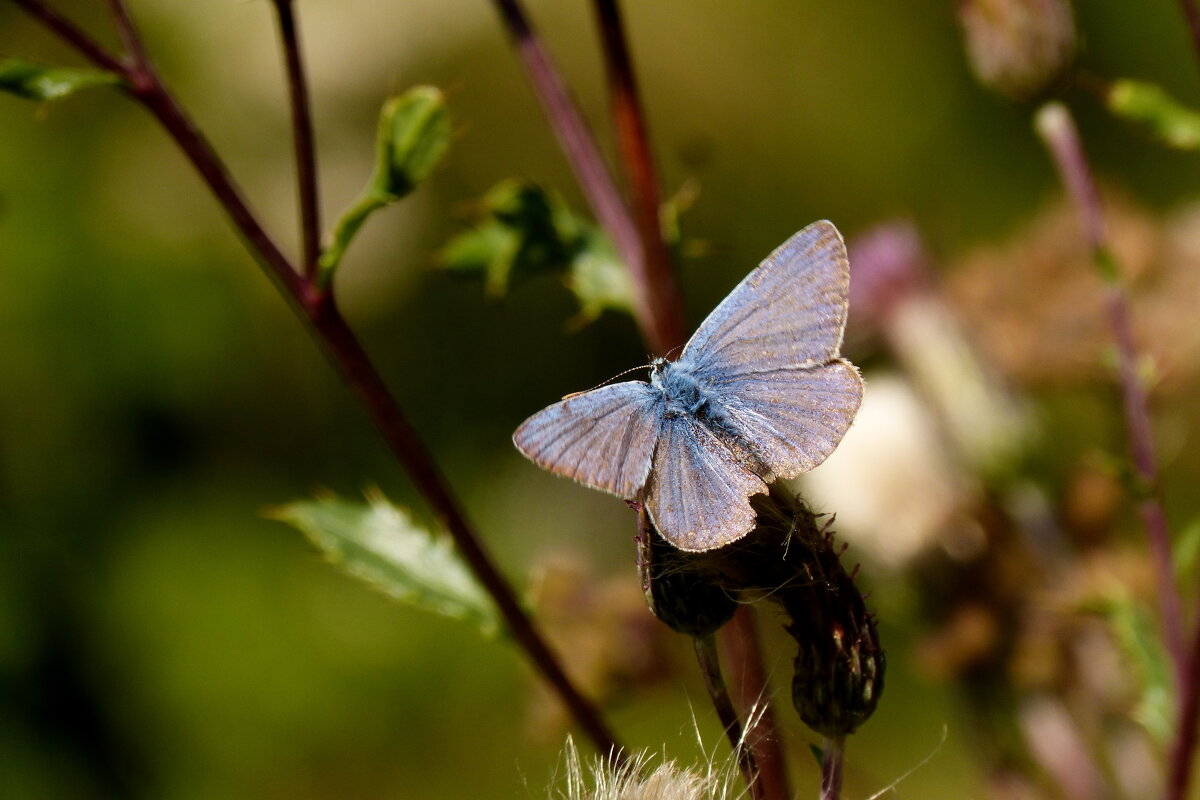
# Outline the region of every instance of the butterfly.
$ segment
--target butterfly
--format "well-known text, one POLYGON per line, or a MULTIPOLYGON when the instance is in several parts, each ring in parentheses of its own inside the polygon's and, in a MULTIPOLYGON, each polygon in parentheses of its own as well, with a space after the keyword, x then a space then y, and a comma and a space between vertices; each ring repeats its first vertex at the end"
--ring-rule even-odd
POLYGON ((832 223, 819 220, 795 234, 750 272, 699 326, 675 362, 656 357, 650 365, 650 380, 621 382, 570 395, 529 418, 513 433, 514 444, 526 457, 551 472, 626 499, 642 501, 656 529, 678 549, 696 552, 720 548, 745 536, 756 524, 749 497, 766 492, 771 481, 795 477, 819 465, 837 447, 861 404, 864 384, 856 367, 840 356, 848 306, 849 268, 844 241, 832 223))

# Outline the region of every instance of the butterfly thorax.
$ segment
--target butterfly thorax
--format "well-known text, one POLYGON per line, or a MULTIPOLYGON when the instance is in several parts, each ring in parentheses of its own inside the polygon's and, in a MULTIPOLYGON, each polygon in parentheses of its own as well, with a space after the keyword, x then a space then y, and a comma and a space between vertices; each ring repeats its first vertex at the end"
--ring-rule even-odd
POLYGON ((702 377, 697 375, 690 365, 656 358, 652 365, 651 386, 660 391, 664 399, 666 416, 671 417, 688 415, 702 420, 723 424, 727 416, 715 393, 702 377))

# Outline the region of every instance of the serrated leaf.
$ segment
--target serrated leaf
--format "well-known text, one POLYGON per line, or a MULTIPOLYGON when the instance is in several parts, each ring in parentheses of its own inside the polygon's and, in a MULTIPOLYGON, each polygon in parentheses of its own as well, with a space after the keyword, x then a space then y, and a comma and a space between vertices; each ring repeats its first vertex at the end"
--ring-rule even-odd
POLYGON ((1106 100, 1109 109, 1116 115, 1145 127, 1158 139, 1169 146, 1179 149, 1190 150, 1200 149, 1200 113, 1181 104, 1169 95, 1159 86, 1147 82, 1124 79, 1114 82, 1107 93, 1106 100))
POLYGON ((475 625, 486 635, 494 634, 500 628, 495 606, 448 540, 434 536, 414 524, 408 514, 378 495, 369 495, 367 502, 353 502, 331 497, 296 502, 275 510, 269 515, 301 530, 333 564, 397 600, 475 625))
POLYGON ((43 101, 51 101, 65 97, 79 90, 101 86, 115 86, 123 83, 123 79, 115 73, 100 70, 57 67, 42 65, 21 59, 7 59, 0 62, 0 89, 27 99, 43 101))
POLYGON ((478 272, 484 277, 489 294, 502 295, 525 279, 542 274, 558 274, 579 300, 582 320, 589 321, 606 309, 628 312, 632 307, 633 287, 627 271, 604 233, 572 212, 560 198, 534 183, 506 179, 492 188, 483 199, 480 218, 475 227, 451 239, 439 254, 444 268, 462 272, 478 272))

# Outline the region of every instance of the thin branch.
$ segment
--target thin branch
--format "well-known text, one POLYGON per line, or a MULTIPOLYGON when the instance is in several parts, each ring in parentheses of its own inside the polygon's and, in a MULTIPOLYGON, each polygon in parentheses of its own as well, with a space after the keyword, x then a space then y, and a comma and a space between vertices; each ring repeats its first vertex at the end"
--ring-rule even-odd
POLYGON ((657 309, 637 226, 630 215, 592 135, 570 95, 565 83, 517 0, 493 0, 523 62, 526 70, 563 150, 598 221, 612 239, 619 256, 629 269, 635 285, 634 315, 644 339, 654 353, 664 354, 679 343, 660 321, 661 309, 657 309))
POLYGON ((466 517, 431 455, 399 407, 379 374, 330 298, 310 319, 337 368, 368 410, 375 425, 422 495, 448 531, 465 560, 499 608, 513 636, 563 701, 574 718, 601 753, 622 761, 622 751, 595 707, 577 690, 544 640, 520 605, 507 581, 499 572, 466 517))
POLYGON ((1103 211, 1093 177, 1072 118, 1066 106, 1051 102, 1037 113, 1036 127, 1050 152, 1079 217, 1094 263, 1108 285, 1107 305, 1117 353, 1124 411, 1132 460, 1144 493, 1139 508, 1146 528, 1156 572, 1165 646, 1172 658, 1178 676, 1182 671, 1185 658, 1180 603, 1171 562, 1170 537, 1158 498, 1159 484, 1146 392, 1137 372, 1137 356, 1132 338, 1128 306, 1114 257, 1111 251, 1103 211))
POLYGON ((1193 756, 1197 744, 1198 722, 1200 715, 1200 624, 1196 624, 1193 631, 1193 638, 1188 654, 1188 667, 1179 696, 1178 709, 1179 716, 1176 737, 1171 746, 1167 790, 1167 797, 1171 800, 1182 800, 1187 797, 1193 764, 1193 756))
POLYGON ((41 0, 12 0, 18 5, 49 28, 67 43, 99 67, 128 77, 128 66, 79 28, 41 0))
POLYGON ((289 298, 299 302, 302 309, 310 306, 313 300, 308 286, 298 273, 290 260, 260 223, 222 161, 204 135, 147 64, 148 74, 152 76, 151 86, 145 91, 135 92, 134 96, 161 124, 180 148, 214 195, 250 248, 289 298))
MULTIPOLYGON (((1056 102, 1045 105, 1037 114, 1035 126, 1050 152, 1078 215, 1096 268, 1107 284, 1107 309, 1116 347, 1123 404, 1132 462, 1140 482, 1138 511, 1146 530, 1155 572, 1164 644, 1173 664, 1177 697, 1183 699, 1196 690, 1193 684, 1197 666, 1185 648, 1180 594, 1174 578, 1170 533, 1160 499, 1160 485, 1145 387, 1139 377, 1127 298, 1121 285, 1118 266, 1111 250, 1101 202, 1074 122, 1066 107, 1056 102)), ((1177 730, 1181 738, 1188 729, 1194 744, 1196 704, 1193 699, 1189 711, 1181 702, 1177 730), (1193 719, 1182 716, 1186 710, 1193 719)), ((1187 763, 1172 763, 1171 772, 1182 771, 1179 786, 1187 785, 1192 760, 1190 745, 1185 751, 1173 751, 1173 758, 1181 758, 1187 763)))
POLYGON ((822 774, 820 794, 821 800, 839 800, 841 793, 844 753, 844 737, 826 737, 823 744, 822 774))
POLYGON ((1194 50, 1198 59, 1200 59, 1200 12, 1197 8, 1195 0, 1179 0, 1180 5, 1186 21, 1194 50))
POLYGON ((148 64, 149 60, 141 39, 126 6, 122 0, 106 0, 126 54, 131 60, 135 68, 148 64))
POLYGON ((321 229, 314 135, 305 70, 301 56, 293 0, 275 0, 288 80, 297 174, 304 273, 310 281, 315 278, 318 268, 321 229))
MULTIPOLYGON (((512 634, 563 701, 585 733, 600 751, 620 759, 620 749, 595 707, 575 688, 478 539, 432 458, 335 305, 331 294, 320 291, 296 269, 258 222, 218 155, 155 73, 151 63, 143 55, 132 95, 158 119, 199 173, 247 243, 307 325, 314 332, 334 364, 371 415, 376 428, 456 542, 465 559, 498 606, 512 634)), ((62 26, 49 20, 62 20, 38 0, 16 0, 74 46, 75 38, 62 34, 62 26)), ((123 29, 137 37, 131 23, 123 29)), ((120 10, 119 0, 114 0, 114 7, 120 10)))
MULTIPOLYGON (((751 747, 745 736, 741 722, 722 675, 715 637, 711 635, 693 637, 693 642, 701 673, 711 700, 738 762, 738 766, 747 785, 752 800, 764 800, 768 797, 751 747)), ((781 799, 787 795, 774 795, 781 799)))
POLYGON ((733 693, 738 707, 745 709, 759 709, 754 715, 754 722, 744 734, 745 745, 754 755, 766 796, 774 798, 792 797, 788 784, 786 763, 774 716, 762 654, 762 650, 752 607, 743 605, 736 612, 730 622, 721 629, 719 637, 732 678, 733 693))
POLYGON ((661 198, 659 182, 647 131, 646 117, 641 104, 634 71, 617 0, 593 0, 600 25, 612 107, 621 157, 630 186, 635 216, 645 255, 645 279, 649 282, 644 290, 656 312, 656 323, 661 329, 659 335, 676 346, 682 345, 686 337, 678 286, 670 252, 663 235, 660 214, 661 198))

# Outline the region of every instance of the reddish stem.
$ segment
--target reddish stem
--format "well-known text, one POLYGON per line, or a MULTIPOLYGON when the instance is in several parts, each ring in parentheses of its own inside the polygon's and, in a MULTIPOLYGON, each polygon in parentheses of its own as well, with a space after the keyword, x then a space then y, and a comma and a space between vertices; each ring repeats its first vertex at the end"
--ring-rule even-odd
POLYGON ((840 737, 835 738, 827 737, 824 742, 823 751, 820 800, 839 800, 841 794, 844 754, 844 738, 840 737))
POLYGON ((383 380, 331 299, 321 303, 309 315, 309 320, 327 349, 335 366, 368 410, 377 429, 452 537, 465 560, 499 608, 513 636, 559 695, 577 722, 601 752, 620 759, 620 749, 613 735, 590 702, 579 693, 542 637, 519 604, 509 584, 499 572, 470 525, 430 453, 398 406, 383 380))
POLYGON ((1178 705, 1178 726, 1175 739, 1171 745, 1167 792, 1168 800, 1183 800, 1188 794, 1193 762, 1193 756, 1197 743, 1197 724, 1200 717, 1200 623, 1193 628, 1193 638, 1188 654, 1188 669, 1184 677, 1178 705))
POLYGON ((645 341, 652 351, 660 355, 668 352, 676 343, 660 321, 661 309, 656 307, 652 287, 637 226, 631 217, 595 141, 560 74, 517 0, 494 0, 562 148, 599 223, 611 237, 618 254, 629 270, 635 284, 634 315, 645 341))
POLYGON ((1140 482, 1138 511, 1146 531, 1155 571, 1164 645, 1173 663, 1178 704, 1176 747, 1171 752, 1169 799, 1182 800, 1182 795, 1174 793, 1189 783, 1196 732, 1197 652, 1197 647, 1186 650, 1181 598, 1174 578, 1169 527, 1159 498, 1160 488, 1146 391, 1137 373, 1137 356, 1132 334, 1128 304, 1111 250, 1099 195, 1073 119, 1065 106, 1052 102, 1038 112, 1035 126, 1048 148, 1079 217, 1096 267, 1109 285, 1106 303, 1114 338, 1131 459, 1140 482))
POLYGON ((127 56, 132 62, 135 68, 144 66, 149 63, 143 44, 126 6, 122 0, 107 0, 111 15, 127 56))
POLYGON ((128 74, 127 65, 71 22, 51 8, 36 0, 12 0, 15 4, 21 7, 58 35, 62 39, 98 66, 124 76, 128 74))
POLYGON ((302 247, 303 274, 311 281, 317 276, 321 231, 314 133, 311 115, 306 75, 301 54, 293 0, 275 0, 287 74, 296 163, 302 247))
POLYGON ((630 185, 636 222, 645 254, 644 290, 654 311, 654 322, 659 340, 670 343, 672 348, 684 345, 686 336, 681 299, 670 252, 663 236, 660 215, 661 200, 659 183, 648 135, 645 115, 641 102, 617 0, 593 0, 600 25, 614 119, 621 157, 630 185))
MULTIPOLYGON (((756 762, 754 752, 745 736, 741 721, 729 694, 727 685, 723 678, 714 635, 694 637, 693 642, 701 673, 711 700, 738 762, 739 768, 746 783, 752 800, 764 800, 769 797, 756 762)), ((787 795, 773 795, 781 799, 787 795)))
POLYGON ((1200 14, 1194 0, 1179 0, 1181 8, 1185 18, 1192 43, 1192 45, 1198 59, 1200 59, 1200 14))
POLYGON ((737 706, 742 709, 757 709, 755 722, 744 734, 745 745, 753 754, 759 770, 759 779, 765 796, 773 798, 786 798, 792 796, 789 790, 785 759, 768 691, 761 646, 752 608, 742 605, 732 619, 719 633, 722 648, 732 676, 732 686, 737 706))

